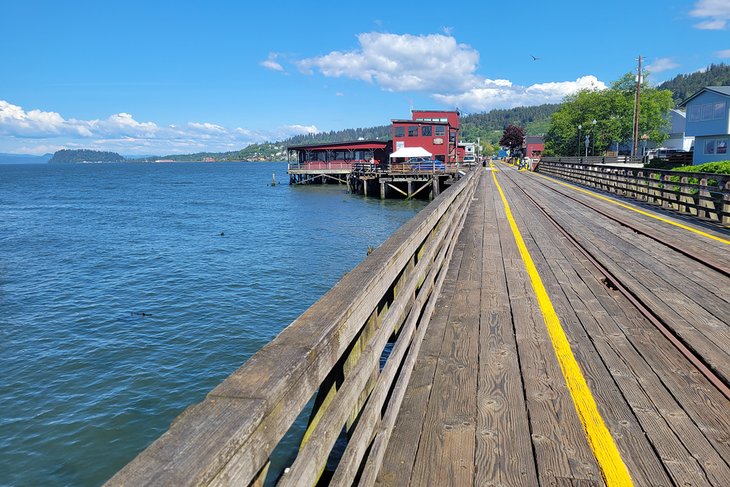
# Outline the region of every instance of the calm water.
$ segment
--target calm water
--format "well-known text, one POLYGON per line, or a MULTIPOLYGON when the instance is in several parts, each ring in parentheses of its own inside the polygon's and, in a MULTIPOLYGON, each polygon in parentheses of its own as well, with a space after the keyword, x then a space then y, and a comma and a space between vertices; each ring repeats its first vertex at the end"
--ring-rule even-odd
POLYGON ((196 402, 317 299, 366 256, 367 245, 376 245, 424 206, 424 202, 383 201, 347 195, 342 186, 310 187, 268 186, 273 172, 286 183, 286 164, 225 164, 0 166, 0 485, 100 485, 158 436, 185 407, 196 402))

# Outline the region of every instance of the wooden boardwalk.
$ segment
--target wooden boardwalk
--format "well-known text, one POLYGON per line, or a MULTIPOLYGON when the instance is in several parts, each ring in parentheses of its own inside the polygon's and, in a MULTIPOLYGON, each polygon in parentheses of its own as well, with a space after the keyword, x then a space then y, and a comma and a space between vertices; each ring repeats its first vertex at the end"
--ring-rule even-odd
POLYGON ((606 444, 597 443, 576 404, 592 398, 605 428, 603 439, 614 444, 633 485, 730 485, 730 402, 726 394, 730 377, 730 236, 722 231, 703 228, 659 213, 659 221, 533 173, 522 173, 500 164, 495 173, 482 174, 421 347, 377 479, 378 485, 448 486, 621 485, 606 473, 622 467, 605 463, 606 444), (586 398, 570 389, 573 371, 558 359, 556 339, 545 324, 544 311, 511 227, 497 183, 501 186, 517 226, 587 386, 586 398), (701 234, 673 225, 669 221, 700 230, 701 234), (672 249, 651 236, 672 242, 672 249), (694 256, 714 266, 702 265, 694 256), (653 318, 640 311, 642 305, 653 318))
POLYGON ((730 232, 652 207, 596 193, 537 173, 523 173, 501 164, 496 169, 470 171, 400 229, 286 329, 198 403, 180 414, 168 431, 109 480, 108 485, 277 485, 490 486, 730 486, 730 232), (291 455, 275 452, 285 442, 291 455))

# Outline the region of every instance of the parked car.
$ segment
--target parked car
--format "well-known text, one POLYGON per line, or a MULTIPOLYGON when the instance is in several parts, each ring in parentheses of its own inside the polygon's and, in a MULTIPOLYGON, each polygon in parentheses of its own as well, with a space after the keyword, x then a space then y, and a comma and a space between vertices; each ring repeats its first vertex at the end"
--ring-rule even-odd
POLYGON ((650 149, 646 154, 646 159, 650 160, 655 158, 666 159, 670 156, 680 154, 684 154, 687 152, 680 150, 676 149, 664 148, 658 148, 654 149, 650 149))
POLYGON ((445 170, 445 164, 441 161, 433 159, 425 158, 413 158, 408 161, 412 170, 428 171, 432 171, 434 170, 441 171, 445 170))
POLYGON ((475 156, 471 155, 465 155, 463 159, 463 163, 468 164, 474 164, 476 163, 476 159, 475 156))

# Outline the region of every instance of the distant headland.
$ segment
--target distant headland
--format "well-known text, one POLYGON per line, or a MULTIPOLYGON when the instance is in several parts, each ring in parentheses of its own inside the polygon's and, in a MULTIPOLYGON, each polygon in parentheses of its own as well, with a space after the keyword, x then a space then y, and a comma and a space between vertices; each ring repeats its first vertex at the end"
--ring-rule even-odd
POLYGON ((73 150, 68 150, 67 149, 56 151, 48 162, 49 164, 68 163, 99 162, 122 162, 126 159, 120 154, 113 152, 98 151, 85 149, 73 150))

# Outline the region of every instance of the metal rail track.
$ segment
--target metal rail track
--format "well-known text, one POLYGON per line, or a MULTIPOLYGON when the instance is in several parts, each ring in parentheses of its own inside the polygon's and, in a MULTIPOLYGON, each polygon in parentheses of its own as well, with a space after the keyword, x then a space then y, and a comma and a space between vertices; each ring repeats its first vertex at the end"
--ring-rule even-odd
MULTIPOLYGON (((556 188, 545 186, 544 187, 564 197, 576 202, 637 233, 647 237, 697 262, 707 267, 712 269, 726 277, 730 277, 730 267, 723 266, 722 263, 717 263, 709 261, 691 251, 678 246, 663 238, 649 233, 635 226, 623 219, 598 208, 556 188)), ((587 187, 593 191, 596 188, 587 187)))
MULTIPOLYGON (((514 184, 525 196, 556 228, 604 276, 604 284, 620 292, 649 322, 653 324, 662 335, 666 337, 673 346, 721 393, 730 401, 730 385, 721 377, 714 372, 704 358, 693 350, 658 316, 639 298, 633 293, 580 243, 527 192, 518 184, 514 184)), ((695 258, 695 260, 715 270, 715 266, 709 265, 701 259, 695 258)), ((511 176, 507 175, 505 171, 501 171, 510 181, 515 182, 511 176)), ((640 232, 650 238, 655 238, 643 232, 640 232)), ((623 223, 608 216, 613 220, 623 225, 623 223)), ((607 216, 604 212, 597 210, 601 214, 607 216)), ((584 205, 595 210, 591 205, 584 205)), ((629 225, 625 225, 633 230, 634 228, 629 225)), ((718 271, 727 276, 726 272, 718 271)), ((685 255, 681 250, 676 250, 685 255)), ((660 239, 654 239, 662 243, 660 239)), ((562 195, 562 192, 555 191, 562 195)), ((674 246, 669 246, 675 250, 674 246)))

